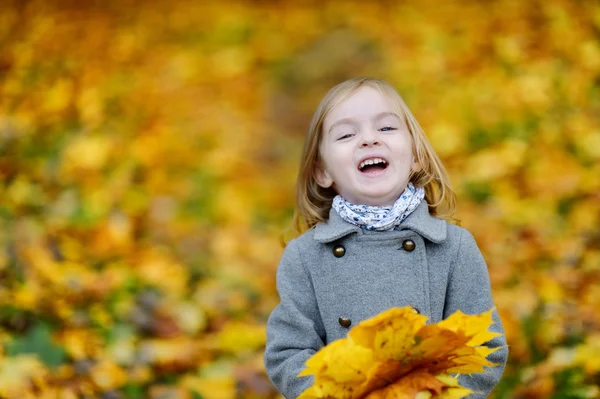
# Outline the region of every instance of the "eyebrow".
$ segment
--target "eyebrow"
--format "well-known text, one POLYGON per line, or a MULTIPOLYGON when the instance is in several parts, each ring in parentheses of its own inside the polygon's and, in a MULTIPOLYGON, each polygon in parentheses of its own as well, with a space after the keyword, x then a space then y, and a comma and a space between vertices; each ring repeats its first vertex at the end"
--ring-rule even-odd
MULTIPOLYGON (((337 121, 331 125, 328 131, 329 134, 332 131, 335 126, 346 124, 357 125, 357 123, 355 119, 351 117, 347 117, 349 118, 343 118, 337 121)), ((394 117, 401 121, 403 119, 400 116, 393 112, 383 112, 374 116, 372 120, 374 121, 385 118, 385 117, 390 116, 394 117)))

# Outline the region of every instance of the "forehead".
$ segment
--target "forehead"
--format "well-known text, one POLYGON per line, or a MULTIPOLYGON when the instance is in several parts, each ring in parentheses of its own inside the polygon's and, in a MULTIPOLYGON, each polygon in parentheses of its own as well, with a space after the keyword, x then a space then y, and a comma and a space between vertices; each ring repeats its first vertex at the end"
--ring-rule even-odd
POLYGON ((349 118, 359 120, 365 120, 372 119, 373 117, 382 113, 397 113, 393 103, 387 95, 372 87, 368 86, 361 86, 358 90, 353 93, 347 98, 333 108, 324 120, 324 126, 325 130, 335 122, 342 119, 349 118))

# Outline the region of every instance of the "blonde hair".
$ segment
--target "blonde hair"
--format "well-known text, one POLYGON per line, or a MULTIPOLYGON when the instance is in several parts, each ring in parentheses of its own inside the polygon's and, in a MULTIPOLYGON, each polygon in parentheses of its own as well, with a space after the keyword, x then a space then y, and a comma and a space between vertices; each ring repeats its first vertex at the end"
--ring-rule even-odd
POLYGON ((414 185, 423 187, 430 214, 446 219, 450 221, 455 210, 455 195, 451 188, 447 172, 438 156, 433 149, 424 132, 401 97, 390 84, 382 80, 370 78, 355 78, 343 82, 330 89, 317 108, 314 114, 305 140, 297 182, 297 202, 293 222, 293 227, 296 233, 300 234, 320 222, 327 220, 332 201, 336 194, 333 188, 324 188, 318 185, 316 178, 316 169, 320 162, 319 146, 322 138, 323 123, 328 114, 338 105, 350 97, 362 86, 368 86, 377 90, 389 99, 406 124, 412 138, 414 156, 420 167, 418 171, 411 171, 409 179, 414 185))

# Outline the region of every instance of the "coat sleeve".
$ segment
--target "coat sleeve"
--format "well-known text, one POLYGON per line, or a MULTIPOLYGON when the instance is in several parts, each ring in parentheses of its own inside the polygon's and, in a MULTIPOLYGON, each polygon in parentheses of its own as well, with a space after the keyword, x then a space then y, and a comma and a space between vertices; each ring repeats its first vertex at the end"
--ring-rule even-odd
POLYGON ((318 308, 313 285, 311 278, 301 259, 297 241, 292 239, 288 244, 281 259, 277 272, 277 288, 280 298, 280 303, 272 312, 267 323, 267 340, 264 358, 267 374, 283 395, 289 399, 295 398, 313 383, 313 377, 296 377, 305 367, 305 361, 324 345, 325 337, 325 331, 318 308))
MULTIPOLYGON (((467 314, 478 314, 488 311, 495 306, 492 297, 489 273, 484 259, 471 233, 461 228, 461 233, 458 253, 450 273, 444 311, 444 318, 448 317, 458 309, 467 314)), ((486 346, 499 349, 488 356, 488 360, 497 365, 486 369, 486 373, 475 373, 471 375, 462 375, 458 378, 461 385, 471 389, 474 393, 467 398, 472 399, 486 398, 498 383, 504 370, 508 354, 508 350, 502 324, 497 311, 494 308, 493 315, 494 323, 489 330, 503 334, 487 342, 486 346)))

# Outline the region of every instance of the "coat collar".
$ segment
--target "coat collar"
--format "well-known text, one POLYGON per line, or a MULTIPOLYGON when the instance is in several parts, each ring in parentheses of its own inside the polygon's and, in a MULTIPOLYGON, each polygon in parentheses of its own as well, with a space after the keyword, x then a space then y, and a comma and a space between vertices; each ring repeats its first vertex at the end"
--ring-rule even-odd
MULTIPOLYGON (((429 214, 427 202, 423 201, 419 205, 400 225, 399 230, 412 230, 432 242, 439 243, 445 240, 447 234, 445 221, 434 217, 429 214)), ((360 233, 362 232, 360 227, 344 221, 332 207, 329 213, 329 220, 319 223, 314 228, 314 238, 317 242, 324 243, 332 242, 352 233, 360 233)))

